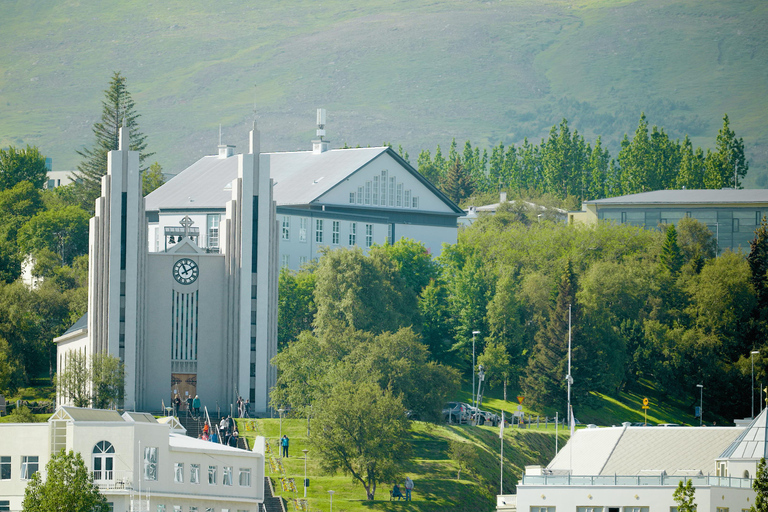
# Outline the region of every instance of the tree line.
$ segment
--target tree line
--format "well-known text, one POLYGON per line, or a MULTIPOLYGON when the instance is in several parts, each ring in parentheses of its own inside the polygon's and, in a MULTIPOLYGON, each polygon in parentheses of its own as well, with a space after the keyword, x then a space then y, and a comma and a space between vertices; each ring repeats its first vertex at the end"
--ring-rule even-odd
POLYGON ((521 203, 505 203, 495 216, 482 216, 472 227, 460 231, 457 244, 445 247, 441 257, 432 259, 421 244, 405 240, 373 249, 368 255, 349 250, 327 251, 316 264, 297 272, 280 272, 280 352, 274 361, 280 371, 274 400, 295 407, 306 407, 332 388, 330 381, 343 374, 344 378, 375 377, 381 389, 390 389, 402 398, 406 409, 417 411, 423 419, 435 419, 440 400, 423 391, 438 385, 441 397, 456 386, 456 375, 471 378, 473 331, 478 331, 476 352, 490 384, 522 392, 527 402, 545 412, 565 411, 569 307, 572 319, 574 399, 576 406, 595 405, 598 395, 636 389, 649 383, 676 397, 693 401, 697 384, 705 383, 712 420, 719 416, 729 419, 750 414, 751 350, 762 351, 755 361, 760 379, 765 379, 764 362, 768 359, 768 222, 759 226, 749 256, 727 251, 718 257, 712 233, 695 219, 685 219, 660 231, 602 223, 596 227, 576 227, 539 219, 521 203), (399 353, 408 354, 410 365, 386 366, 399 353), (413 375, 402 369, 415 367, 423 369, 413 375), (418 387, 422 392, 413 397, 408 390, 418 387), (399 351, 406 339, 408 350, 399 351))
MULTIPOLYGON (((726 187, 740 188, 749 168, 744 152, 743 138, 737 138, 726 114, 723 119, 723 125, 716 138, 714 150, 695 148, 687 134, 683 141, 671 139, 664 129, 654 126, 650 129, 645 114, 642 114, 633 136, 625 134, 616 157, 612 158, 599 135, 593 143, 587 142, 577 130, 570 127, 566 118, 551 128, 549 135, 538 144, 525 140, 520 146, 499 144, 491 148, 490 153, 466 141, 461 151, 454 138, 445 156, 438 144, 433 156, 429 150, 420 151, 416 164, 417 170, 434 184, 457 204, 482 194, 494 195, 503 190, 518 193, 525 191, 548 195, 559 200, 568 200, 571 207, 579 207, 582 201, 663 189, 718 189, 726 187)), ((408 157, 400 148, 401 157, 408 157)))

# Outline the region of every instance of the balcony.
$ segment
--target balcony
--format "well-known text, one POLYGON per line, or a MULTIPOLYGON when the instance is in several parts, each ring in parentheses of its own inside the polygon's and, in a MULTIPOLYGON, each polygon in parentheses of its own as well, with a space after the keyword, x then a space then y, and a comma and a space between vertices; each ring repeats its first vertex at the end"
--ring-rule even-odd
POLYGON ((94 484, 98 487, 100 491, 117 490, 133 490, 133 474, 129 471, 113 471, 104 470, 92 472, 94 479, 94 484))

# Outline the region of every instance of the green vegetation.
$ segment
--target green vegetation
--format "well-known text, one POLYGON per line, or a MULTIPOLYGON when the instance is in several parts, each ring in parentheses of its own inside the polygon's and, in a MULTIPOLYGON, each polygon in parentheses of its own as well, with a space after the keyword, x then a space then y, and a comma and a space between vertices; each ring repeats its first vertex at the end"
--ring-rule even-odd
POLYGON ((103 70, 122 70, 141 109, 143 131, 150 136, 157 158, 170 173, 177 173, 195 158, 215 151, 218 124, 223 123, 225 138, 239 145, 254 115, 244 105, 254 105, 259 123, 266 127, 263 146, 267 150, 307 149, 314 130, 314 108, 329 108, 329 135, 335 146, 376 145, 387 139, 403 145, 413 156, 454 136, 483 148, 541 140, 564 117, 590 142, 602 135, 602 145, 617 155, 624 133, 632 133, 641 111, 666 129, 672 140, 689 135, 693 145, 713 149, 724 112, 730 114, 733 127, 743 138, 752 169, 746 186, 767 185, 764 117, 768 100, 762 92, 768 66, 765 24, 768 6, 757 0, 736 3, 674 0, 661 4, 647 0, 604 1, 518 0, 491 3, 457 0, 422 3, 363 0, 354 4, 336 0, 318 4, 302 0, 255 6, 230 5, 227 9, 173 0, 156 9, 143 0, 71 6, 48 0, 4 8, 0 28, 12 43, 0 50, 7 72, 0 80, 0 104, 4 105, 0 146, 34 144, 54 159, 55 169, 74 169, 79 160, 75 152, 88 139, 104 85, 103 70), (152 13, 139 21, 136 12, 152 13))

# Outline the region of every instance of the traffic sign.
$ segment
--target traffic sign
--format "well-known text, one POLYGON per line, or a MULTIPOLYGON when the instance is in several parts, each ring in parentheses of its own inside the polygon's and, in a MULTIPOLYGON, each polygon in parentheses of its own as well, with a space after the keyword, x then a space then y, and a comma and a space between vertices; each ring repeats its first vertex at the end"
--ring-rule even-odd
POLYGON ((524 396, 517 396, 517 401, 518 399, 519 404, 522 404, 524 399, 524 396))
POLYGON ((647 398, 643 398, 643 406, 646 406, 646 408, 649 404, 649 399, 647 398))

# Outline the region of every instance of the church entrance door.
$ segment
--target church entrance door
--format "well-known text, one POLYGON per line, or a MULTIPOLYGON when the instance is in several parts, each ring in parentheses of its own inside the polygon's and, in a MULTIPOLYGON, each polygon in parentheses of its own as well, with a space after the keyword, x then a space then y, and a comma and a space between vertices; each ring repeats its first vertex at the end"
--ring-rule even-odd
POLYGON ((196 374, 187 374, 173 373, 171 381, 171 401, 175 395, 178 394, 181 400, 181 410, 186 410, 187 406, 187 399, 196 395, 196 374))

